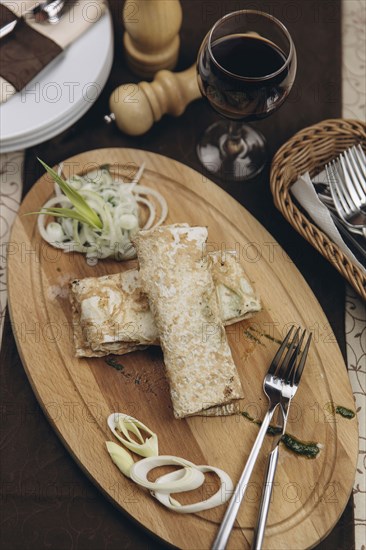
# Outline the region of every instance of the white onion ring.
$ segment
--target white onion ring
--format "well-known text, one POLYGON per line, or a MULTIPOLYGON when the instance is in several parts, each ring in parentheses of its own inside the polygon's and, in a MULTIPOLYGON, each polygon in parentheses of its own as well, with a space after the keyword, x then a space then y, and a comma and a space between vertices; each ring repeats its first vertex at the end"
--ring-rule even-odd
POLYGON ((134 186, 133 192, 137 194, 137 199, 140 194, 145 196, 151 195, 156 198, 161 208, 161 213, 158 221, 154 224, 152 228, 162 224, 165 220, 168 214, 168 206, 166 201, 164 197, 157 191, 151 188, 138 184, 134 186))
POLYGON ((150 228, 151 227, 156 216, 156 210, 154 206, 149 200, 144 198, 145 197, 138 196, 136 200, 137 200, 138 203, 145 204, 147 207, 149 211, 149 216, 146 222, 142 228, 140 229, 145 230, 146 230, 150 228))
MULTIPOLYGON (((65 227, 65 221, 59 221, 65 236, 64 242, 52 241, 47 233, 45 223, 47 214, 40 214, 38 220, 38 228, 43 239, 56 248, 62 249, 66 252, 80 252, 86 254, 87 261, 95 263, 100 259, 113 256, 113 248, 117 243, 123 247, 121 251, 114 251, 114 256, 116 260, 130 259, 136 257, 136 252, 131 241, 133 234, 128 230, 122 229, 118 223, 119 213, 118 206, 113 203, 114 208, 110 211, 101 193, 102 201, 99 196, 100 188, 86 184, 76 188, 88 202, 90 207, 95 210, 101 219, 103 226, 103 232, 90 228, 88 238, 83 239, 77 227, 71 236, 65 227), (130 246, 124 251, 128 239, 130 246)), ((114 183, 122 185, 120 192, 125 196, 121 204, 126 213, 132 213, 138 217, 138 204, 145 205, 148 209, 148 218, 142 229, 151 229, 162 224, 168 216, 168 206, 164 197, 157 191, 138 183, 143 173, 145 165, 143 164, 139 169, 131 182, 127 183, 111 174, 114 183), (131 202, 126 201, 126 197, 129 193, 131 202), (155 201, 149 199, 153 197, 155 201)), ((65 206, 73 208, 72 204, 65 196, 55 181, 55 196, 46 203, 42 208, 47 208, 53 206, 65 206)), ((58 168, 58 175, 63 174, 61 163, 58 168)), ((104 185, 99 181, 99 186, 104 185)), ((118 196, 117 192, 116 201, 118 196)))
MULTIPOLYGON (((220 487, 216 493, 209 498, 203 501, 191 504, 183 505, 171 497, 169 492, 156 490, 151 491, 151 493, 158 501, 169 509, 178 513, 195 513, 210 509, 225 503, 231 497, 234 486, 230 477, 226 472, 218 468, 206 465, 194 467, 202 473, 205 472, 215 472, 221 480, 220 487)), ((156 484, 166 485, 168 483, 173 483, 177 478, 177 472, 173 471, 160 477, 156 480, 156 484)))
POLYGON ((131 192, 133 192, 132 191, 141 178, 145 168, 145 163, 142 163, 142 164, 132 180, 129 184, 128 187, 128 191, 131 192))
POLYGON ((183 492, 195 489, 201 486, 204 482, 204 474, 191 462, 182 458, 169 455, 162 455, 145 458, 135 463, 130 470, 130 478, 136 483, 152 491, 158 490, 161 493, 176 493, 183 492), (173 481, 168 482, 149 482, 146 475, 153 469, 165 465, 171 465, 184 466, 181 469, 172 473, 176 474, 173 481))
MULTIPOLYGON (((69 251, 69 249, 73 246, 72 242, 63 243, 59 242, 51 242, 48 236, 45 225, 45 220, 48 215, 46 212, 45 214, 41 213, 38 217, 37 223, 39 232, 44 240, 56 248, 57 248, 69 251)), ((42 208, 46 208, 62 204, 63 202, 68 208, 71 204, 70 201, 64 196, 60 197, 53 197, 44 204, 42 208)))
POLYGON ((127 448, 137 454, 144 457, 154 456, 158 456, 158 439, 156 434, 141 422, 132 416, 117 412, 110 414, 107 420, 108 426, 117 439, 127 448), (126 428, 125 438, 117 431, 118 425, 120 419, 129 421, 133 425, 131 429, 126 428), (129 430, 138 437, 140 443, 135 442, 128 434, 129 430), (144 440, 140 432, 139 428, 142 428, 143 431, 150 435, 150 437, 144 440))

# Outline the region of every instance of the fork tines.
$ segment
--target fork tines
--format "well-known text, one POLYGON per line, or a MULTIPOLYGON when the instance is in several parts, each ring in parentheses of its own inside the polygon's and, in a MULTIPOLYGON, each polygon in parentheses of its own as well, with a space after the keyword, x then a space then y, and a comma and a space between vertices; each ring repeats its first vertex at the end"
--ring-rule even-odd
POLYGON ((307 331, 303 330, 300 338, 299 339, 300 328, 297 328, 291 340, 291 337, 295 328, 294 324, 288 332, 272 361, 268 373, 276 377, 284 380, 288 383, 294 384, 298 384, 300 380, 305 364, 312 337, 310 332, 303 350, 301 350, 307 331), (288 348, 283 358, 282 357, 286 348, 288 348), (298 360, 300 355, 300 360, 298 360))
POLYGON ((345 151, 340 155, 339 160, 342 167, 343 176, 347 189, 357 207, 360 206, 366 202, 366 172, 365 174, 366 167, 365 163, 361 163, 358 148, 354 147, 345 151))
POLYGON ((362 234, 366 225, 366 157, 362 149, 361 144, 348 149, 339 155, 339 157, 326 165, 326 174, 334 206, 340 219, 352 226, 362 234))

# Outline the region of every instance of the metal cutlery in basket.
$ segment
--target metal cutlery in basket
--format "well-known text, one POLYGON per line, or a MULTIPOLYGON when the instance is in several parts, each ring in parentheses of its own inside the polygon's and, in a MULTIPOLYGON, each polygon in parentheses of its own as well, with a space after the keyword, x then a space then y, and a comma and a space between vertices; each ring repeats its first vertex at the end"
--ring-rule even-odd
POLYGON ((356 207, 366 214, 366 156, 360 144, 348 149, 342 154, 340 156, 340 161, 342 165, 347 186, 352 199, 356 207))
POLYGON ((360 144, 359 146, 350 148, 340 155, 337 159, 326 165, 326 173, 334 208, 338 216, 346 225, 351 232, 357 233, 363 235, 366 239, 366 159, 360 144))
MULTIPOLYGON (((281 431, 285 429, 290 403, 296 392, 302 375, 311 341, 311 334, 310 334, 302 351, 301 349, 305 336, 305 330, 299 341, 299 329, 297 329, 293 338, 291 339, 295 326, 292 326, 279 348, 270 365, 263 382, 263 389, 269 400, 269 407, 238 483, 235 489, 212 547, 213 550, 223 550, 227 544, 250 478, 269 425, 278 406, 282 415, 281 431)), ((267 517, 271 492, 266 490, 270 484, 266 483, 261 504, 261 511, 255 537, 256 548, 260 548, 267 517)), ((277 463, 278 447, 282 435, 276 438, 274 452, 270 454, 269 470, 267 468, 267 477, 273 480, 277 463)))

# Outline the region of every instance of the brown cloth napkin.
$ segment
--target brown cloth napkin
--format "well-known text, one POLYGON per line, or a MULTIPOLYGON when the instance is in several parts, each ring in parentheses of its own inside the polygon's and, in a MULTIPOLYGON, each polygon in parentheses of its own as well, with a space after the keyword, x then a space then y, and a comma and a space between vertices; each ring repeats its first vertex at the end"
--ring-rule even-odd
POLYGON ((88 30, 92 24, 99 20, 106 8, 103 0, 84 0, 80 2, 73 2, 58 24, 52 25, 46 22, 38 23, 31 19, 24 20, 20 17, 39 3, 32 0, 26 0, 19 2, 5 0, 0 6, 0 25, 2 26, 15 19, 20 18, 13 31, 0 40, 0 103, 7 101, 11 96, 20 91, 66 48, 82 34, 88 30))

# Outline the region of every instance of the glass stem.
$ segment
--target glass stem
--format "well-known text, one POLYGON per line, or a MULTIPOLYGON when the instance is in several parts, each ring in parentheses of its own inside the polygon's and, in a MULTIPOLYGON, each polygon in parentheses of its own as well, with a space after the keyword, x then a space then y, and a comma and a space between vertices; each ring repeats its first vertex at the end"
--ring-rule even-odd
POLYGON ((241 128, 241 124, 234 121, 230 121, 229 123, 227 136, 225 141, 224 146, 226 153, 230 156, 236 156, 241 153, 246 149, 246 145, 242 137, 241 128))

